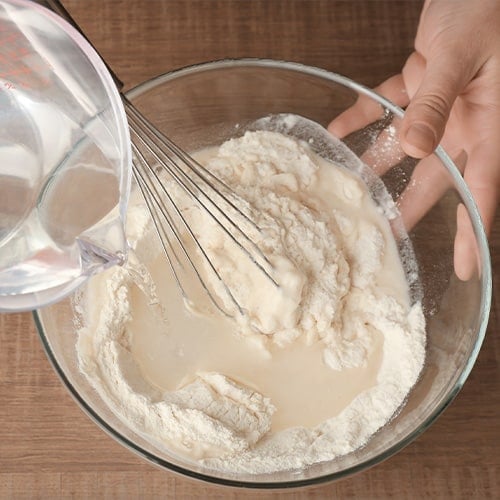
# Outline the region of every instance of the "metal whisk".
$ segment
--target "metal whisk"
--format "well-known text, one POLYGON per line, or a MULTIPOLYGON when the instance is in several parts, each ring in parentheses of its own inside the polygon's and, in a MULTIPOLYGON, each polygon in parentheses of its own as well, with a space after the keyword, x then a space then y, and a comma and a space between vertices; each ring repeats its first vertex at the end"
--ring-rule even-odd
POLYGON ((254 241, 250 238, 249 233, 261 231, 249 214, 245 213, 241 207, 244 203, 231 189, 208 170, 181 149, 158 130, 124 97, 124 102, 132 137, 132 148, 134 155, 134 177, 142 193, 169 264, 178 285, 185 299, 189 301, 193 299, 187 291, 192 272, 207 296, 216 307, 227 315, 234 315, 223 304, 228 302, 218 298, 203 276, 199 269, 201 259, 219 285, 218 290, 222 290, 239 314, 244 314, 243 309, 215 267, 206 250, 194 233, 175 198, 169 190, 168 182, 173 181, 210 216, 217 226, 275 286, 279 286, 272 275, 273 268, 268 259, 254 241), (195 249, 198 259, 194 258, 191 248, 195 249))
MULTIPOLYGON (((197 238, 168 187, 168 182, 174 182, 196 203, 204 210, 220 229, 272 284, 278 287, 271 263, 248 234, 260 231, 250 215, 240 207, 245 205, 230 188, 165 136, 121 93, 131 134, 133 158, 133 175, 144 198, 162 247, 177 284, 185 300, 191 303, 204 299, 197 293, 194 299, 188 291, 193 278, 207 299, 226 315, 244 314, 244 308, 237 300, 215 267, 206 250, 197 238), (211 273, 213 278, 207 278, 206 272, 201 272, 200 265, 211 273), (218 285, 216 294, 212 285, 214 279, 218 285), (218 296, 222 293, 226 298, 218 296)), ((85 36, 83 32, 64 7, 59 0, 42 0, 44 4, 60 15, 85 36)), ((120 92, 123 85, 108 65, 107 67, 120 92)))

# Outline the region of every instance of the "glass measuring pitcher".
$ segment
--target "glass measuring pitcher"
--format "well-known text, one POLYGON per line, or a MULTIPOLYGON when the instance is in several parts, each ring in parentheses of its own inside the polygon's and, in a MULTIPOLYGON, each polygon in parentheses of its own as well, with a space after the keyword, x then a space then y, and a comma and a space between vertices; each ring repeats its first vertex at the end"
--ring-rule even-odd
POLYGON ((89 43, 72 26, 47 9, 27 0, 0 0, 0 311, 29 310, 59 300, 77 287, 91 275, 112 265, 122 263, 126 257, 127 247, 123 226, 130 187, 131 171, 131 154, 127 123, 118 91, 104 64, 89 43))

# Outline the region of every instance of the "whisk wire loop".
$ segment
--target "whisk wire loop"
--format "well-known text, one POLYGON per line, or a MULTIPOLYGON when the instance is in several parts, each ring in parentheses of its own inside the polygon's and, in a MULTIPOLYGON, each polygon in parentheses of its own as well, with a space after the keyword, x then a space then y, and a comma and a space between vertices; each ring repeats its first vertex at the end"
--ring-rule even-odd
MULTIPOLYGON (((157 167, 165 170, 171 178, 189 194, 210 216, 224 232, 275 286, 280 287, 272 275, 272 265, 259 247, 240 226, 233 218, 244 219, 260 232, 255 222, 249 217, 214 185, 217 183, 229 190, 227 186, 209 171, 193 159, 155 128, 152 127, 139 111, 125 100, 125 107, 133 135, 132 139, 136 150, 141 150, 154 158, 157 167), (217 198, 228 205, 226 212, 213 198, 217 198), (201 182, 196 182, 190 172, 195 174, 201 182), (236 217, 230 217, 231 209, 236 217)), ((146 160, 143 153, 143 167, 150 167, 151 160, 146 160)), ((156 181, 165 189, 164 182, 155 173, 156 181)), ((170 201, 175 204, 169 195, 170 201)))
POLYGON ((271 274, 273 270, 272 265, 257 245, 240 226, 241 221, 259 231, 258 225, 228 198, 219 188, 227 190, 233 195, 228 187, 208 170, 189 156, 149 123, 139 111, 124 98, 124 102, 130 126, 134 158, 133 165, 133 174, 152 218, 154 229, 157 235, 171 271, 184 299, 191 303, 193 298, 187 291, 189 278, 181 277, 187 273, 186 266, 193 272, 197 282, 215 307, 227 316, 244 315, 243 309, 216 268, 203 245, 195 234, 169 187, 169 181, 173 181, 215 221, 217 225, 277 288, 279 285, 271 274), (219 285, 218 290, 223 292, 228 300, 221 300, 207 283, 199 268, 199 263, 193 259, 192 251, 187 248, 194 247, 219 285), (226 212, 215 200, 226 203, 226 212), (228 302, 233 306, 228 308, 228 302))
POLYGON ((177 224, 166 206, 166 200, 172 208, 199 251, 207 263, 228 297, 237 310, 239 314, 243 314, 243 310, 211 261, 179 208, 160 179, 157 173, 137 146, 133 142, 132 149, 135 155, 133 174, 152 217, 154 227, 172 272, 185 300, 192 300, 187 292, 174 263, 174 258, 180 268, 184 268, 183 261, 187 262, 194 273, 205 292, 216 307, 226 315, 231 316, 215 297, 203 278, 197 266, 194 262, 184 243, 177 224), (183 255, 182 259, 175 249, 171 234, 177 243, 183 255))

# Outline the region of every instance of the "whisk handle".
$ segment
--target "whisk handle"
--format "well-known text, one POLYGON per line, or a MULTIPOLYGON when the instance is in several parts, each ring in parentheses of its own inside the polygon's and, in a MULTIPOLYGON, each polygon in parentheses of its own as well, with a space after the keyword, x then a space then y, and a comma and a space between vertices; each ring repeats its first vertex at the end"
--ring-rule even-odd
MULTIPOLYGON (((100 56, 99 52, 88 38, 80 27, 72 17, 63 5, 59 0, 35 0, 37 3, 45 6, 60 16, 73 26, 88 41, 100 56)), ((121 91, 124 85, 122 81, 118 77, 102 57, 101 58, 114 81, 119 91, 121 91)))

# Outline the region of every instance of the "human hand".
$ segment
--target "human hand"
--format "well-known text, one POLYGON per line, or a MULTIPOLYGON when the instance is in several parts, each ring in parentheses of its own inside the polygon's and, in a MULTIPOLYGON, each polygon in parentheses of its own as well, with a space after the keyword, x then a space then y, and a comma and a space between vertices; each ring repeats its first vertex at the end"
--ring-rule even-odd
MULTIPOLYGON (((415 50, 408 59, 401 73, 386 80, 375 90, 401 107, 408 106, 399 130, 401 145, 405 153, 416 158, 425 158, 416 166, 412 180, 425 183, 429 188, 425 196, 409 189, 400 197, 399 204, 406 227, 410 228, 443 194, 449 187, 430 156, 439 142, 456 162, 477 203, 487 234, 491 228, 498 203, 500 187, 500 0, 425 0, 415 41, 415 50)), ((457 232, 455 240, 455 271, 460 278, 469 279, 475 267, 476 251, 470 221, 462 206, 457 212, 457 232)), ((330 132, 341 137, 380 118, 380 108, 360 98, 354 106, 337 117, 329 126, 330 132)))

